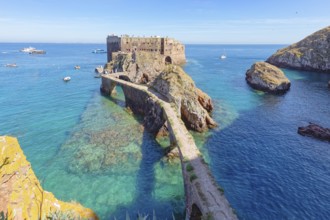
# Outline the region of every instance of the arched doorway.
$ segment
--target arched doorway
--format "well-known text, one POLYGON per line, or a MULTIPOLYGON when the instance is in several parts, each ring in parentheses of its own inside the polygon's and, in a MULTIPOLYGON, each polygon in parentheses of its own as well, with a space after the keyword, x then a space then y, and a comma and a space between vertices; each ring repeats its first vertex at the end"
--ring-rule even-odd
POLYGON ((172 60, 170 56, 167 56, 165 59, 165 64, 172 64, 172 60))

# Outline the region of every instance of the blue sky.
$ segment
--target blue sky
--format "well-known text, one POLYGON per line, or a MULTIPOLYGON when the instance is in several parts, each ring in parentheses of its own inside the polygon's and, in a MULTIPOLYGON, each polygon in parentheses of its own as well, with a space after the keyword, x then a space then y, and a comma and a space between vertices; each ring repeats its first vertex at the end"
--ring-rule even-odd
POLYGON ((241 43, 262 44, 267 43, 286 44, 293 43, 322 28, 330 25, 330 0, 205 0, 117 0, 14 0, 0 0, 0 42, 61 42, 84 43, 104 43, 107 34, 128 34, 138 36, 147 36, 156 35, 173 37, 185 43, 204 43, 237 44, 241 43))

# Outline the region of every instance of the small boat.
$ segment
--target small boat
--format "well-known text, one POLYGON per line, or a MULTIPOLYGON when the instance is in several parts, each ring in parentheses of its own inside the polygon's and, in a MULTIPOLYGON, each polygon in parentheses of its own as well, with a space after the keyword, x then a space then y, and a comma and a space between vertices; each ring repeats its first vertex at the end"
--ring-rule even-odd
POLYGON ((106 51, 102 49, 96 49, 92 51, 92 53, 99 54, 106 53, 106 51))
POLYGON ((73 68, 77 70, 78 69, 80 69, 80 67, 81 66, 77 65, 73 68))
POLYGON ((33 47, 26 47, 28 48, 24 48, 20 50, 20 52, 29 53, 37 49, 33 47))
POLYGON ((34 50, 30 52, 28 53, 30 54, 46 54, 46 51, 42 50, 34 50))
POLYGON ((225 49, 223 53, 220 57, 220 59, 226 59, 227 57, 225 51, 225 49))
POLYGON ((14 67, 18 67, 16 63, 12 63, 14 64, 6 64, 5 67, 9 67, 13 68, 14 67))
POLYGON ((71 80, 71 77, 69 76, 67 76, 63 78, 63 81, 67 82, 71 80))

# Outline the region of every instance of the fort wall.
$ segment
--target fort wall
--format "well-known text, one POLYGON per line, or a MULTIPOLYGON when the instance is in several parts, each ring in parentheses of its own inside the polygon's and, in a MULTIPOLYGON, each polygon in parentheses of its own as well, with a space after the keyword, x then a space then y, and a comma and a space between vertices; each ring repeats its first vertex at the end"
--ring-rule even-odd
POLYGON ((142 51, 147 52, 154 53, 162 56, 165 62, 167 62, 178 65, 186 63, 185 54, 185 48, 183 44, 176 40, 171 38, 155 37, 132 37, 125 35, 119 37, 115 35, 109 35, 107 38, 107 48, 108 62, 112 61, 113 55, 111 53, 121 51, 127 53, 137 53, 142 51))

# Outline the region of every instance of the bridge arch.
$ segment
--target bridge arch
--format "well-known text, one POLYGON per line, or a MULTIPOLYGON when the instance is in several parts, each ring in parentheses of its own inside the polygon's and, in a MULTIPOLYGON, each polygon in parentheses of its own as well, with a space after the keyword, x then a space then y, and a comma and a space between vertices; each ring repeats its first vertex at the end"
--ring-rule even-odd
POLYGON ((190 220, 201 220, 203 215, 201 211, 198 206, 194 203, 192 206, 191 214, 190 216, 190 220))

